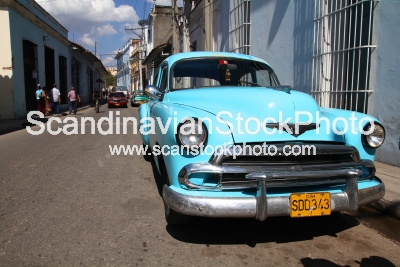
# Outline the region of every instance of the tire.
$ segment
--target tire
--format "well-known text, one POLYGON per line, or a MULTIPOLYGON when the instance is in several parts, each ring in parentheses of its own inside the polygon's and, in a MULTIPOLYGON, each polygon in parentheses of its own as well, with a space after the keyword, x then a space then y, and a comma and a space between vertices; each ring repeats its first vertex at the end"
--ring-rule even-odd
POLYGON ((151 154, 151 149, 149 149, 149 147, 144 144, 143 143, 143 147, 145 147, 146 154, 143 154, 143 157, 146 161, 151 162, 153 160, 153 156, 152 155, 148 155, 150 152, 151 154))
POLYGON ((133 103, 131 101, 131 107, 134 107, 133 103))
MULTIPOLYGON (((190 223, 193 217, 191 216, 182 214, 175 211, 168 206, 164 200, 164 208, 165 218, 168 224, 169 225, 173 226, 184 225, 190 223)), ((164 184, 165 184, 169 186, 170 184, 168 175, 167 170, 164 163, 162 161, 162 176, 164 184)))
POLYGON ((112 106, 108 105, 108 109, 109 108, 112 106))

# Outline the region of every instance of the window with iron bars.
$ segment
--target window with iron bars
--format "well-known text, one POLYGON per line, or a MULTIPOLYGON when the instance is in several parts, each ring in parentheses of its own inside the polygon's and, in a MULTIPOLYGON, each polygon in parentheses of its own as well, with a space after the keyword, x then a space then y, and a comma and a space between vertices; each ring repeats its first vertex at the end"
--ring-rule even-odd
POLYGON ((230 0, 229 23, 229 50, 232 52, 240 53, 249 55, 250 51, 250 28, 251 24, 250 19, 250 0, 230 0))
POLYGON ((372 37, 373 23, 373 12, 379 0, 315 0, 313 59, 313 65, 312 94, 321 106, 326 107, 338 108, 367 113, 368 99, 373 92, 369 86, 371 59, 371 54, 376 47, 373 43, 372 37))

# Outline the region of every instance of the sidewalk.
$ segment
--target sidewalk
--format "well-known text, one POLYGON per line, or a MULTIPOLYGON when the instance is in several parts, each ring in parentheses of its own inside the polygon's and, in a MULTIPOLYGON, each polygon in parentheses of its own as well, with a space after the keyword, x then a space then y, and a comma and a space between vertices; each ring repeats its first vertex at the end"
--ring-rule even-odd
MULTIPOLYGON (((375 162, 376 172, 376 176, 382 180, 385 184, 386 192, 384 198, 374 203, 368 204, 369 207, 371 207, 400 220, 400 167, 393 166, 379 162, 375 162)), ((0 120, 0 135, 4 134, 18 130, 24 129, 27 123, 27 119, 19 119, 15 120, 0 120)), ((89 108, 91 106, 89 105, 78 108, 78 111, 89 108)), ((60 114, 54 116, 65 116, 66 114, 64 109, 60 114)))
MULTIPOLYGON (((0 135, 23 129, 25 128, 27 123, 28 123, 26 118, 22 119, 6 120, 0 120, 0 135)), ((62 108, 60 108, 60 113, 55 115, 45 116, 45 118, 48 118, 54 116, 59 116, 57 117, 66 116, 68 113, 68 109, 62 108)), ((77 111, 83 110, 92 107, 89 105, 84 105, 82 106, 77 108, 77 111)))
POLYGON ((367 205, 376 209, 400 220, 400 167, 393 166, 379 162, 375 162, 376 172, 376 176, 384 182, 386 191, 384 198, 374 203, 367 205))

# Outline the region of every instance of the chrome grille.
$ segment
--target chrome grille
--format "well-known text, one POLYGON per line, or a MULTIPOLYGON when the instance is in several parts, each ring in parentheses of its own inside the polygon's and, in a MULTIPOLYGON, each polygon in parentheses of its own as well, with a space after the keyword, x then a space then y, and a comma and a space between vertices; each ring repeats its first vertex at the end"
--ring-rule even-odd
MULTIPOLYGON (((257 182, 250 174, 258 173, 264 174, 268 179, 264 182, 268 188, 272 188, 322 185, 344 185, 348 179, 348 172, 352 173, 357 172, 357 179, 372 179, 375 175, 375 168, 372 160, 360 160, 359 153, 354 147, 346 146, 342 144, 307 144, 315 147, 315 154, 307 156, 285 156, 279 155, 287 145, 294 147, 301 143, 290 143, 274 144, 278 152, 276 156, 272 156, 267 153, 261 153, 257 152, 258 156, 251 155, 246 149, 236 150, 239 145, 218 149, 211 158, 208 163, 192 163, 183 167, 179 173, 178 178, 180 183, 190 189, 221 190, 241 190, 252 189, 257 186, 257 182), (201 182, 198 177, 199 173, 206 174, 201 182)), ((240 146, 253 149, 257 144, 240 146)))
MULTIPOLYGON (((254 188, 258 185, 256 180, 250 180, 245 178, 246 174, 253 172, 293 172, 293 178, 278 179, 272 180, 267 183, 269 187, 302 186, 320 184, 336 184, 345 183, 346 177, 337 176, 331 177, 297 177, 295 173, 310 171, 326 170, 333 169, 352 168, 356 167, 364 170, 361 178, 370 178, 374 173, 373 166, 368 162, 360 162, 358 151, 355 148, 343 145, 317 144, 308 144, 315 147, 315 155, 283 156, 283 150, 286 145, 294 146, 300 144, 275 144, 277 150, 277 154, 273 156, 261 153, 259 156, 250 155, 251 148, 258 153, 263 152, 253 148, 257 144, 247 145, 247 150, 234 157, 229 154, 219 158, 213 163, 217 163, 225 170, 220 176, 220 182, 221 189, 239 189, 254 188), (237 170, 243 168, 248 172, 238 172, 237 170), (236 170, 236 172, 231 172, 228 170, 236 170)), ((210 163, 214 162, 211 159, 210 163)))

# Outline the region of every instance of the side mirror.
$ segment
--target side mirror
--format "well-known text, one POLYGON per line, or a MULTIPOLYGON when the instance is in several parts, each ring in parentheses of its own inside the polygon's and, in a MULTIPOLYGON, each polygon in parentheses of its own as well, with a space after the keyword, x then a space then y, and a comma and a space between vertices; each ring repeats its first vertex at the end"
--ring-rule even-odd
POLYGON ((163 94, 157 86, 153 85, 147 85, 145 88, 145 92, 148 97, 151 98, 155 98, 159 99, 163 94))

